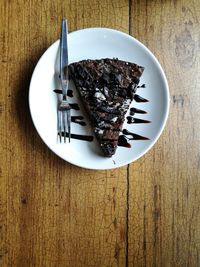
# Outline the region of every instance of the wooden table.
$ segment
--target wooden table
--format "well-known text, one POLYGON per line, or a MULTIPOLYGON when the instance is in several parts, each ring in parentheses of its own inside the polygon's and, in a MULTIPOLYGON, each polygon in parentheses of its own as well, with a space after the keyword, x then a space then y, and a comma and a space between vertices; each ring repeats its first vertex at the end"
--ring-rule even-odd
POLYGON ((91 1, 71 0, 44 1, 28 0, 0 0, 0 51, 1 73, 0 85, 1 151, 0 210, 0 266, 14 266, 68 267, 151 266, 200 267, 200 118, 200 1, 196 0, 95 0, 91 1), (163 134, 153 149, 138 161, 122 168, 109 171, 92 171, 70 165, 53 154, 42 142, 32 124, 28 106, 28 93, 31 74, 39 58, 51 43, 59 38, 61 17, 68 17, 70 31, 90 27, 107 27, 117 29, 134 36, 146 45, 158 58, 165 70, 170 87, 171 103, 169 118, 163 134))

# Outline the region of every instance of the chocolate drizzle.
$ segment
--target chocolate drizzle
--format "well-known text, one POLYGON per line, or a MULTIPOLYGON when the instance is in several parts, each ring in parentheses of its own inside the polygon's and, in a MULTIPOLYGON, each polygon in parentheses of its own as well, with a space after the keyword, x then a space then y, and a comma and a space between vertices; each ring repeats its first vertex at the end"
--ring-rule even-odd
MULTIPOLYGON (((149 138, 133 133, 126 129, 122 129, 122 135, 119 136, 118 142, 118 146, 124 147, 127 148, 131 148, 131 143, 130 145, 129 141, 134 140, 149 140, 149 138)), ((132 117, 136 114, 135 113, 141 114, 145 114, 148 113, 144 110, 138 109, 134 107, 130 109, 130 116, 127 116, 127 123, 129 124, 133 124, 133 123, 137 124, 142 123, 150 123, 150 121, 136 118, 132 117)), ((71 134, 71 138, 74 139, 84 141, 92 142, 94 138, 93 136, 87 135, 75 134, 71 134)), ((83 116, 71 116, 71 122, 78 124, 82 126, 86 126, 86 123, 83 116)), ((145 103, 150 101, 142 97, 137 94, 134 95, 134 100, 139 103, 141 102, 145 103)), ((70 105, 72 109, 76 110, 80 110, 79 105, 76 103, 71 103, 70 105)), ((73 91, 70 89, 68 89, 67 94, 68 97, 73 97, 73 91)), ((58 89, 55 89, 54 92, 58 94, 62 94, 62 90, 58 89)), ((140 85, 138 85, 137 88, 144 88, 147 86, 144 84, 140 85)), ((64 136, 64 134, 62 131, 62 136, 64 136)), ((68 137, 68 133, 66 133, 67 138, 68 137)), ((102 111, 106 112, 106 109, 102 111)))
POLYGON ((86 126, 86 123, 83 121, 84 117, 82 116, 71 116, 71 120, 73 123, 80 124, 82 126, 86 126))
POLYGON ((150 101, 142 97, 137 94, 134 95, 134 100, 137 102, 148 102, 150 101))
MULTIPOLYGON (((71 103, 69 104, 71 108, 72 109, 77 110, 81 110, 80 109, 77 103, 71 103)), ((68 89, 67 94, 68 97, 73 97, 73 91, 70 89, 68 89)), ((58 89, 56 89, 53 90, 55 93, 62 94, 62 90, 58 89)))
POLYGON ((60 89, 54 89, 53 91, 58 94, 62 94, 62 90, 60 89))
POLYGON ((80 110, 80 109, 77 103, 69 103, 70 107, 75 110, 80 110))
POLYGON ((136 113, 142 114, 146 114, 147 112, 146 111, 135 108, 131 108, 130 111, 130 115, 132 115, 132 116, 136 113))
POLYGON ((67 94, 68 97, 73 97, 73 91, 70 89, 68 89, 67 94))
POLYGON ((122 131, 123 135, 120 135, 118 141, 118 146, 126 147, 127 148, 131 148, 131 144, 127 141, 134 140, 149 140, 149 138, 139 135, 136 134, 131 132, 126 129, 125 129, 122 131), (126 136, 132 136, 131 138, 126 136))
POLYGON ((135 124, 142 123, 150 123, 150 121, 141 119, 135 118, 131 116, 127 116, 127 123, 130 124, 137 123, 135 124))
POLYGON ((146 85, 144 84, 140 85, 138 85, 137 88, 146 88, 146 85))
POLYGON ((120 135, 118 141, 118 146, 126 147, 127 148, 131 148, 131 144, 129 143, 128 142, 128 141, 125 135, 120 135))
POLYGON ((136 134, 131 132, 126 129, 123 129, 122 133, 126 136, 128 135, 128 136, 132 136, 132 138, 130 138, 128 137, 128 140, 149 140, 149 138, 139 135, 136 134))
MULTIPOLYGON (((68 89, 67 94, 68 97, 73 97, 73 91, 70 89, 68 89)), ((60 89, 54 89, 53 91, 58 94, 62 94, 62 90, 60 89)))

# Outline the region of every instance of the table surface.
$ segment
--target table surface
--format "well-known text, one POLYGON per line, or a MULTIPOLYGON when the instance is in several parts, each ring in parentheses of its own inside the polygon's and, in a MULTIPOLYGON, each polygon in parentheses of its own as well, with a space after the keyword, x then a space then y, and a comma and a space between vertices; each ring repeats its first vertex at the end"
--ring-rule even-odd
POLYGON ((1 153, 0 202, 0 265, 25 267, 29 266, 66 267, 151 266, 182 266, 200 267, 200 121, 199 117, 200 105, 200 1, 194 0, 136 0, 95 0, 91 1, 73 0, 42 1, 30 0, 0 0, 0 51, 1 73, 0 85, 1 153), (171 98, 170 115, 164 132, 154 147, 144 156, 136 162, 124 167, 107 171, 92 171, 70 165, 53 154, 40 139, 31 121, 28 105, 28 92, 31 75, 38 60, 45 50, 59 37, 61 17, 68 18, 70 31, 90 27, 109 27, 128 33, 141 41, 156 55, 164 69, 169 83, 171 98))

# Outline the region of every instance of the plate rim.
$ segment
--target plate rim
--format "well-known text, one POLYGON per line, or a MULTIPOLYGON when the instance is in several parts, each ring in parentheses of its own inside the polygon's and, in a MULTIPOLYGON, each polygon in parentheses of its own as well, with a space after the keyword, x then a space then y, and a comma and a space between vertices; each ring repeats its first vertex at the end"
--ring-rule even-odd
POLYGON ((49 146, 41 135, 36 125, 32 111, 31 106, 31 89, 35 72, 39 63, 50 49, 54 46, 59 42, 59 39, 54 42, 46 49, 37 62, 31 76, 29 87, 29 92, 28 96, 29 108, 30 113, 33 124, 39 136, 48 148, 49 149, 57 156, 69 163, 82 168, 93 170, 109 170, 119 168, 125 166, 134 162, 149 152, 156 143, 160 137, 166 125, 167 120, 169 116, 170 102, 170 95, 168 82, 164 71, 160 63, 156 57, 151 51, 149 48, 148 48, 142 43, 134 37, 124 32, 115 29, 103 27, 93 27, 89 28, 86 28, 77 30, 69 33, 69 35, 72 35, 80 33, 78 32, 95 31, 105 31, 114 33, 125 37, 132 41, 134 41, 133 40, 147 52, 155 62, 162 76, 165 89, 166 97, 166 109, 163 113, 162 127, 160 124, 160 128, 156 136, 152 142, 144 152, 138 153, 137 157, 133 158, 135 159, 127 160, 123 163, 116 165, 118 164, 108 167, 104 168, 100 168, 93 166, 86 166, 85 164, 81 164, 81 162, 78 163, 72 160, 68 159, 65 158, 58 154, 53 148, 49 147, 49 146))

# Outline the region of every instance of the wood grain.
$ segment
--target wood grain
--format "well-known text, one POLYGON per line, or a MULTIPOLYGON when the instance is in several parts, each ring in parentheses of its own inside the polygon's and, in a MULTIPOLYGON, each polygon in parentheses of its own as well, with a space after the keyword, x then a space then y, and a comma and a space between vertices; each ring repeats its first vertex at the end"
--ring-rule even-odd
POLYGON ((158 142, 146 156, 130 166, 129 224, 129 266, 200 266, 199 252, 200 248, 200 232, 199 228, 200 222, 200 211, 199 207, 200 197, 199 191, 200 187, 200 160, 200 120, 198 114, 200 110, 199 102, 200 98, 199 74, 200 69, 199 38, 199 29, 200 1, 131 1, 131 33, 149 47, 163 65, 168 79, 171 97, 171 104, 169 118, 166 129, 158 142))
POLYGON ((123 266, 125 261, 126 199, 126 167, 112 171, 95 171, 85 170, 68 164, 57 157, 44 145, 38 136, 32 124, 28 108, 28 90, 31 74, 38 59, 50 44, 58 39, 61 19, 65 15, 69 20, 70 31, 86 27, 102 26, 107 27, 114 27, 124 31, 128 31, 128 8, 127 1, 58 1, 23 1, 1 1, 1 34, 0 45, 1 67, 1 147, 2 169, 1 178, 0 235, 1 239, 0 254, 0 266, 32 266, 123 266))
POLYGON ((150 0, 100 0, 89 1, 73 0, 57 1, 45 0, 41 1, 31 0, 6 1, 2 0, 0 4, 0 62, 1 66, 0 93, 0 135, 1 139, 0 154, 1 158, 0 179, 0 266, 75 267, 101 267, 127 266, 132 267, 149 266, 200 267, 200 232, 199 228, 200 222, 199 206, 200 200, 199 188, 200 184, 200 120, 198 115, 200 110, 200 83, 199 79, 200 65, 200 38, 199 29, 200 5, 199 1, 179 0, 150 0), (70 31, 83 28, 100 26, 114 28, 131 34, 148 46, 157 57, 165 69, 171 91, 171 106, 169 119, 165 130, 158 142, 148 154, 129 166, 110 171, 93 171, 79 168, 68 164, 54 155, 43 143, 33 127, 28 108, 28 88, 32 72, 39 58, 51 43, 58 39, 61 17, 68 17, 70 31))

